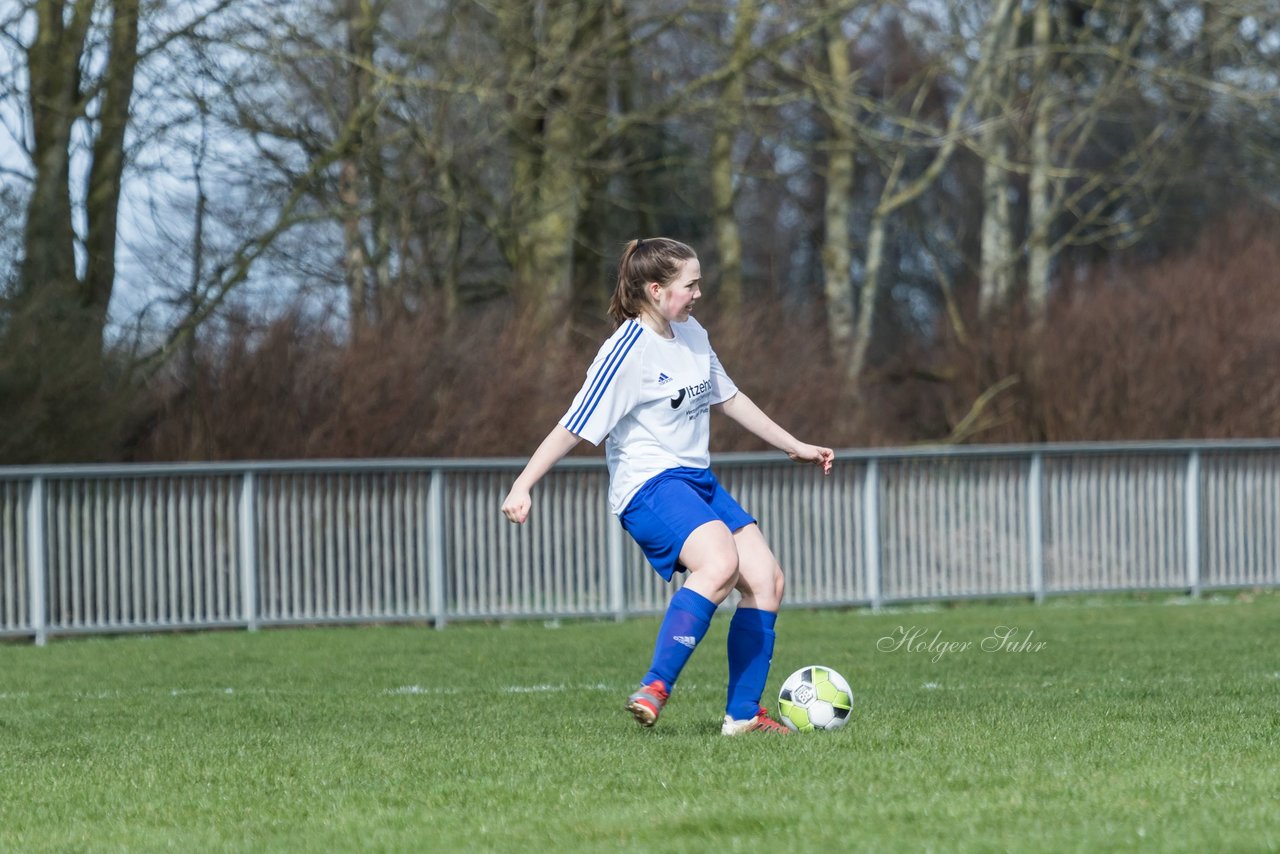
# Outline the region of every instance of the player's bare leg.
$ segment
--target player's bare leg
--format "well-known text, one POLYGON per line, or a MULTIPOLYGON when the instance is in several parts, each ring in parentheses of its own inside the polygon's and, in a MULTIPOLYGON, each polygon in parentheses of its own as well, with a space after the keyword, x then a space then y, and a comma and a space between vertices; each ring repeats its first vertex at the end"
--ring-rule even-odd
POLYGON ((738 557, 738 579, 735 586, 742 596, 738 607, 747 607, 777 613, 785 593, 785 579, 781 568, 757 524, 750 524, 736 532, 733 536, 738 557))
POLYGON ((739 555, 737 539, 722 522, 712 521, 699 526, 687 538, 680 552, 680 563, 688 569, 690 575, 683 586, 696 592, 718 605, 724 601, 739 582, 739 555))
POLYGON ((681 550, 680 561, 689 571, 689 577, 681 590, 673 597, 656 642, 653 662, 639 689, 628 698, 626 708, 643 727, 653 726, 664 707, 676 678, 704 633, 716 608, 728 595, 738 581, 736 544, 733 536, 722 522, 714 521, 699 526, 687 538, 681 550))
POLYGON ((788 729, 770 718, 759 702, 767 678, 775 640, 774 623, 785 589, 784 574, 756 523, 744 527, 734 534, 739 563, 737 588, 742 596, 731 622, 728 643, 730 677, 725 719, 722 725, 722 735, 737 735, 755 732, 790 733, 788 729))

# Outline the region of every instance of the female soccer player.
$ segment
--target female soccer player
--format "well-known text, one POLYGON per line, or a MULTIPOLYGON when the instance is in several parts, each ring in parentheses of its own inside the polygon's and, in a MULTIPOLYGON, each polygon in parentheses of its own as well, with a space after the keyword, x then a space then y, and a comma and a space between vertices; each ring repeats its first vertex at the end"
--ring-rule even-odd
POLYGON ((736 588, 742 595, 728 631, 728 698, 721 733, 790 732, 760 706, 775 642, 774 626, 784 587, 783 573, 755 521, 719 484, 709 468, 709 410, 713 406, 796 461, 813 463, 829 474, 835 454, 831 449, 800 442, 761 411, 729 378, 691 310, 700 296, 701 268, 693 249, 668 237, 630 241, 623 253, 608 314, 620 325, 600 349, 567 413, 534 452, 501 506, 510 521, 523 524, 530 512, 532 487, 583 438, 597 445, 605 439, 611 509, 667 582, 677 570, 690 572, 686 583, 673 595, 659 632, 650 668, 625 706, 642 726, 653 727, 690 655, 705 634, 717 606, 736 588))

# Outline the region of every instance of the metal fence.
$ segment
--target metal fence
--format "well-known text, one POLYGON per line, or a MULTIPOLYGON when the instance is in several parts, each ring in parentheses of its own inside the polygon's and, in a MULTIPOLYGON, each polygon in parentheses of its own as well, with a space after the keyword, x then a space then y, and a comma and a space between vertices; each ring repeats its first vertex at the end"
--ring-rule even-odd
MULTIPOLYGON (((539 484, 532 518, 524 527, 508 524, 497 509, 522 460, 465 460, 0 468, 0 635, 35 638, 63 634, 349 622, 420 621, 441 625, 459 619, 628 615, 661 611, 671 594, 606 509, 607 478, 602 461, 571 458, 539 484)), ((807 607, 1009 596, 1035 598, 1064 593, 1134 590, 1187 591, 1280 584, 1280 442, 929 448, 841 452, 830 478, 774 455, 723 455, 713 463, 721 482, 758 518, 788 576, 788 605, 807 607)))

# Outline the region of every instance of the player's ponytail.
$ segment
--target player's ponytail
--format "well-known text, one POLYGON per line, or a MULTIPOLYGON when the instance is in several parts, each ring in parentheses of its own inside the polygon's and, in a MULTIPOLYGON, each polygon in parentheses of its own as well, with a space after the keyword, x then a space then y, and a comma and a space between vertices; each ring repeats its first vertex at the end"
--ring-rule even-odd
POLYGON ((669 238, 660 237, 631 240, 625 247, 619 261, 617 283, 608 308, 609 316, 618 324, 641 315, 648 304, 645 288, 648 283, 655 282, 665 285, 675 278, 683 262, 697 257, 693 249, 685 244, 669 238))

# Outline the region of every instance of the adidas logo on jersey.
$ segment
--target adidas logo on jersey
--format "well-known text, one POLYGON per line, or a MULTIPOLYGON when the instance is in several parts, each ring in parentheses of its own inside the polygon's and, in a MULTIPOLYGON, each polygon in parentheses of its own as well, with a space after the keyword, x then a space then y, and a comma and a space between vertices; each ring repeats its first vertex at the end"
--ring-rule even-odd
POLYGON ((696 648, 697 643, 697 639, 692 636, 672 636, 674 641, 690 649, 696 648))
POLYGON ((660 371, 658 379, 658 384, 663 385, 672 381, 671 377, 660 371))

